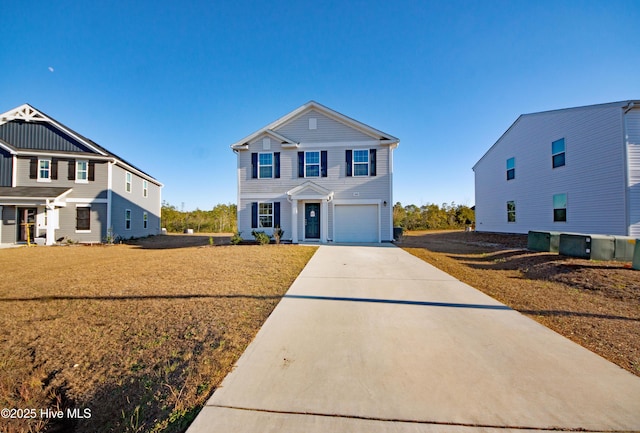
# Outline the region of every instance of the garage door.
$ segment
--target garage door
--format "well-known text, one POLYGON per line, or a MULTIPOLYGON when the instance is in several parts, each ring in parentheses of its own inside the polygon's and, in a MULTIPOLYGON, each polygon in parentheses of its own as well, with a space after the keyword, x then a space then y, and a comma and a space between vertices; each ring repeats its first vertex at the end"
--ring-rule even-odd
POLYGON ((378 231, 378 214, 377 205, 336 205, 334 209, 335 226, 334 242, 379 242, 378 231))

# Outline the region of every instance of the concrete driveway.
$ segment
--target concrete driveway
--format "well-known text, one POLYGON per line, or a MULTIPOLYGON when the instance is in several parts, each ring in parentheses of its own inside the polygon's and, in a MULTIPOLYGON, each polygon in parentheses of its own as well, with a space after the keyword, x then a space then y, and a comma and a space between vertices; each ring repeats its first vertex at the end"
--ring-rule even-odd
POLYGON ((428 264, 395 247, 321 246, 238 362, 189 429, 189 433, 220 432, 503 432, 575 430, 594 431, 619 431, 640 430, 640 378, 633 375, 428 264))

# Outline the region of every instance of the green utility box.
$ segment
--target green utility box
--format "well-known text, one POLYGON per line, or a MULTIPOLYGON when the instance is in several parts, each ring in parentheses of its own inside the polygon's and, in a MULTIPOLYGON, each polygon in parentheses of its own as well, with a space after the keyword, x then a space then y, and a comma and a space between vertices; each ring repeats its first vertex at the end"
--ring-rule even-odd
POLYGON ((640 270, 640 240, 636 240, 632 264, 632 268, 636 270, 640 270))
POLYGON ((615 240, 613 236, 601 235, 567 234, 564 233, 560 235, 559 250, 560 254, 573 257, 596 260, 613 260, 615 255, 615 240))
POLYGON ((528 231, 528 243, 527 248, 532 251, 549 252, 553 252, 557 253, 559 250, 560 232, 550 232, 532 231, 528 231))
POLYGON ((614 236, 615 240, 615 254, 614 259, 619 261, 632 262, 634 255, 634 251, 636 247, 636 240, 634 237, 622 236, 618 236, 614 236))

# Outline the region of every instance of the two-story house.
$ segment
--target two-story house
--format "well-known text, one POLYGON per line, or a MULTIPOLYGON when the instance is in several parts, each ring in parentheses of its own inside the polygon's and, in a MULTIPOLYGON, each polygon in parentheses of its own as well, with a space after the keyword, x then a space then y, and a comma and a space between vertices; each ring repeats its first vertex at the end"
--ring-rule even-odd
POLYGON ((399 139, 357 121, 315 102, 311 101, 232 145, 233 151, 237 154, 238 198, 238 229, 244 238, 249 238, 252 230, 262 230, 271 235, 277 226, 284 231, 282 239, 297 243, 302 241, 335 242, 381 242, 393 240, 392 188, 393 162, 393 150, 399 145, 399 139))
POLYGON ((127 238, 160 234, 161 183, 138 168, 29 105, 25 104, 0 115, 0 243, 16 243, 40 237, 47 246, 64 239, 84 243, 102 242, 112 235, 127 238))
POLYGON ((629 100, 618 102, 564 109, 521 115, 475 165, 476 227, 477 231, 519 233, 526 233, 530 230, 640 236, 640 101, 629 100))

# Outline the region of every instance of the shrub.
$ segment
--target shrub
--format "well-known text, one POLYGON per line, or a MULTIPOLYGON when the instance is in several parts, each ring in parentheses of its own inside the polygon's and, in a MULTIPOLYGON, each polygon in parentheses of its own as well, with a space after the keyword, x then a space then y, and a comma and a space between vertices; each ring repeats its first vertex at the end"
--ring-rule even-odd
POLYGON ((284 234, 284 232, 278 225, 275 229, 274 227, 273 236, 276 244, 280 244, 281 239, 284 234))
POLYGON ((231 237, 230 241, 232 245, 237 245, 242 242, 241 232, 237 232, 231 237))
POLYGON ((259 245, 265 245, 269 243, 271 238, 263 231, 255 231, 256 230, 252 231, 252 233, 256 241, 259 245))

